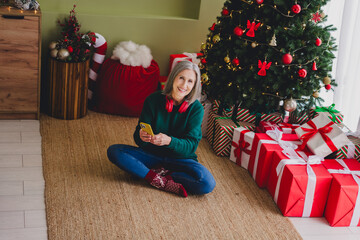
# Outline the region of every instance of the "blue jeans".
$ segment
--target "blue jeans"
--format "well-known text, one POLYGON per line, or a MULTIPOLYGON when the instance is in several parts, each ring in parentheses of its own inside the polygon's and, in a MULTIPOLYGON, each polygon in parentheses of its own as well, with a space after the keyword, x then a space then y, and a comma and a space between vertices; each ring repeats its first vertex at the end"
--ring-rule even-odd
POLYGON ((197 194, 205 194, 211 192, 214 188, 216 184, 212 174, 201 164, 193 159, 179 159, 156 156, 145 151, 138 147, 120 144, 109 146, 107 153, 109 160, 123 170, 140 178, 145 178, 150 169, 154 167, 161 166, 168 170, 172 171, 171 177, 178 183, 181 183, 188 193, 197 194))

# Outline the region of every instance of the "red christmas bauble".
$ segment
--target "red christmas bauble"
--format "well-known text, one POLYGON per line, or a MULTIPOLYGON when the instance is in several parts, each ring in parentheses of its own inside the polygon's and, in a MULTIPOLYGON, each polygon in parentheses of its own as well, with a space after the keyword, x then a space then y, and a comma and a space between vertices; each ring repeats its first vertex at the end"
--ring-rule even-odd
POLYGON ((291 55, 287 53, 288 54, 284 54, 282 58, 282 62, 285 64, 290 64, 291 63, 293 59, 291 55))
POLYGON ((240 63, 238 58, 234 58, 232 61, 233 65, 238 66, 239 64, 240 63))
POLYGON ((202 58, 201 61, 202 64, 206 64, 207 62, 205 58, 202 58))
POLYGON ((322 44, 322 40, 319 38, 317 38, 315 42, 316 47, 317 46, 320 46, 322 44))
POLYGON ((332 89, 331 88, 331 84, 327 84, 326 86, 325 84, 325 89, 328 90, 332 89))
POLYGON ((216 24, 214 22, 212 26, 210 29, 212 31, 214 31, 215 27, 216 24))
POLYGON ((304 69, 300 69, 298 72, 299 77, 304 78, 306 77, 307 73, 308 72, 304 69))
POLYGON ((296 14, 300 13, 301 9, 301 6, 298 4, 296 4, 292 6, 292 11, 296 14))
POLYGON ((236 36, 242 36, 244 32, 240 27, 235 27, 233 31, 236 36))
POLYGON ((222 15, 226 16, 229 15, 229 10, 226 8, 225 7, 222 11, 222 15))
POLYGON ((257 0, 255 1, 259 4, 262 4, 263 2, 263 0, 257 0))
POLYGON ((67 49, 70 54, 71 52, 72 54, 73 50, 72 46, 68 46, 67 49))

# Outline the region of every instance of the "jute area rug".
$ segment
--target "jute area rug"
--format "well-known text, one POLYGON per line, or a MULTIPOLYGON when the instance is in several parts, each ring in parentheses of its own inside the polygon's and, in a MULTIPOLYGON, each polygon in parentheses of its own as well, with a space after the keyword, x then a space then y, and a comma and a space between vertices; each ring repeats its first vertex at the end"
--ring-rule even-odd
POLYGON ((202 196, 191 196, 184 198, 153 188, 142 180, 131 176, 116 167, 107 159, 106 152, 109 145, 119 143, 135 145, 132 135, 138 119, 89 112, 84 118, 77 120, 59 120, 43 114, 40 121, 42 140, 43 167, 45 182, 45 192, 46 214, 49 239, 95 239, 243 239, 302 239, 288 219, 282 216, 267 191, 257 187, 248 172, 224 157, 216 157, 206 139, 202 139, 197 152, 200 162, 206 166, 215 177, 217 185, 212 193, 202 196))

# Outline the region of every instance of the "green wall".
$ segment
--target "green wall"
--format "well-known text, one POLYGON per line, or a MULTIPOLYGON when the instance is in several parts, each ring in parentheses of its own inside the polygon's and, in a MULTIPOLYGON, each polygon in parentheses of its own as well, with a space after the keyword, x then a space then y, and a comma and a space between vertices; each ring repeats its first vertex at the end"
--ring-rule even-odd
POLYGON ((67 17, 74 4, 77 4, 76 10, 78 19, 81 25, 81 32, 93 31, 103 35, 107 41, 108 45, 107 57, 110 57, 115 46, 122 41, 132 41, 139 44, 147 45, 151 50, 154 59, 159 65, 161 75, 167 75, 169 66, 169 55, 186 52, 199 52, 201 44, 205 41, 210 27, 220 13, 223 6, 224 0, 105 0, 101 1, 97 0, 60 0, 56 1, 50 0, 39 0, 42 13, 42 46, 43 77, 45 74, 48 57, 48 46, 50 42, 59 38, 60 29, 57 25, 57 20, 67 17))

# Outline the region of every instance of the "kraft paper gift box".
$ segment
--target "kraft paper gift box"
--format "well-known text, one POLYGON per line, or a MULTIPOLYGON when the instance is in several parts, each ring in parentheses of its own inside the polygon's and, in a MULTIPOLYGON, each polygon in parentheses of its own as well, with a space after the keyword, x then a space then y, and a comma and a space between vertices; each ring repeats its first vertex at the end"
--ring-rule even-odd
POLYGON ((321 114, 315 118, 295 129, 295 131, 299 138, 303 141, 302 148, 306 145, 310 149, 312 153, 321 157, 325 157, 333 152, 337 151, 339 149, 343 146, 349 144, 350 142, 347 137, 338 126, 331 121, 328 117, 321 114))
POLYGON ((254 132, 247 129, 243 127, 237 127, 239 128, 235 128, 231 145, 230 160, 234 162, 238 165, 248 170, 248 166, 251 152, 255 134, 254 132))
POLYGON ((200 59, 197 57, 204 55, 201 53, 189 53, 185 52, 181 54, 172 54, 170 55, 169 72, 170 73, 174 66, 180 61, 182 61, 187 60, 192 62, 198 65, 200 63, 200 59))
POLYGON ((282 151, 284 148, 291 147, 296 149, 298 144, 301 144, 296 134, 283 134, 279 129, 275 129, 266 133, 256 133, 254 138, 254 142, 252 148, 252 153, 250 157, 249 162, 248 170, 258 186, 262 188, 266 187, 268 179, 270 169, 273 157, 273 152, 282 151))
POLYGON ((278 125, 282 131, 286 134, 296 134, 295 131, 295 129, 299 127, 301 125, 299 124, 282 123, 279 123, 278 125))
POLYGON ((335 123, 342 123, 343 121, 343 117, 344 117, 339 111, 334 108, 335 106, 335 104, 333 104, 328 107, 316 107, 313 111, 315 112, 314 117, 318 116, 319 114, 323 114, 329 118, 329 119, 335 123))
POLYGON ((325 217, 331 226, 337 227, 360 226, 360 221, 359 223, 360 215, 360 163, 355 159, 326 159, 323 164, 333 176, 325 211, 325 217))
POLYGON ((358 136, 354 136, 350 134, 351 135, 347 135, 348 139, 352 142, 340 148, 336 153, 336 159, 348 159, 355 158, 358 160, 360 160, 360 139, 358 136))
POLYGON ((293 217, 322 217, 324 213, 326 202, 332 179, 332 177, 322 163, 323 158, 315 155, 310 155, 310 152, 296 151, 292 149, 287 149, 282 152, 278 151, 274 152, 272 165, 270 169, 269 179, 267 188, 274 201, 284 216, 293 217))

